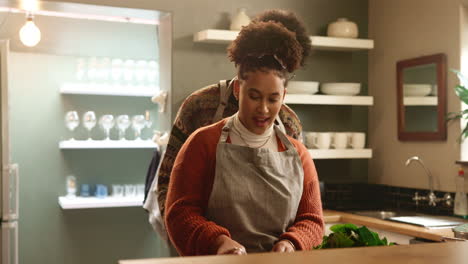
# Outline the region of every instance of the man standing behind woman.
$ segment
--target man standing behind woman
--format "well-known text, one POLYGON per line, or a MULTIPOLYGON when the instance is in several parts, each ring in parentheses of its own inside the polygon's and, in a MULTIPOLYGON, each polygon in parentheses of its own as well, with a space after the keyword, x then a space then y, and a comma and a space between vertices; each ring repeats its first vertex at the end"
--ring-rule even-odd
MULTIPOLYGON (((292 73, 300 67, 303 60, 304 50, 295 33, 277 21, 254 21, 242 29, 236 39, 228 49, 228 57, 236 64, 238 78, 234 82, 234 94, 239 102, 239 109, 237 113, 216 123, 199 129, 192 133, 180 150, 174 163, 167 197, 165 222, 170 239, 181 255, 237 254, 272 251, 277 252, 291 252, 297 250, 307 250, 321 243, 323 232, 323 219, 317 174, 312 158, 302 143, 286 135, 275 122, 285 96, 287 83, 292 73)), ((292 12, 281 12, 285 21, 292 20, 303 25, 292 12)))

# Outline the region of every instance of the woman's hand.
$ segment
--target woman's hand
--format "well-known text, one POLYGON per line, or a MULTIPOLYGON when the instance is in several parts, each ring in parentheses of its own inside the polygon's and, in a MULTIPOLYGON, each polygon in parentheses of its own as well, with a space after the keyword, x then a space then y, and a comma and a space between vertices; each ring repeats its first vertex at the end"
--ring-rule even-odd
POLYGON ((216 252, 217 255, 226 254, 243 255, 247 254, 245 247, 225 235, 220 235, 216 240, 215 242, 216 252))
POLYGON ((272 252, 293 252, 295 251, 295 247, 294 245, 291 241, 284 239, 282 240, 281 240, 275 244, 272 250, 272 252))

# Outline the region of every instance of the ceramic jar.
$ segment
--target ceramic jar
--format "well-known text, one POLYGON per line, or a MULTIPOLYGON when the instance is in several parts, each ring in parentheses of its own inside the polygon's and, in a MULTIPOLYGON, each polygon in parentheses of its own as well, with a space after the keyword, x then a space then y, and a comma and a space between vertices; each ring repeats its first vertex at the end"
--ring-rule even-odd
POLYGON ((344 18, 339 18, 334 22, 328 25, 327 34, 327 35, 331 37, 352 38, 357 38, 358 36, 358 29, 357 24, 344 18))
POLYGON ((246 13, 246 9, 244 8, 239 8, 237 12, 233 17, 231 21, 230 28, 230 30, 239 31, 241 30, 242 26, 245 26, 249 24, 251 20, 250 19, 246 13))

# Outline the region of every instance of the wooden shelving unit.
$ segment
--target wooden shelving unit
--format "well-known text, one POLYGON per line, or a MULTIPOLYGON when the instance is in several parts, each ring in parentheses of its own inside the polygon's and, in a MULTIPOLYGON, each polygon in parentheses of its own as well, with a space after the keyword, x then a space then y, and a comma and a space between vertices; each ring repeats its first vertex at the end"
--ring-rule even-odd
POLYGON ((62 149, 140 149, 145 148, 154 149, 159 146, 151 140, 67 140, 59 142, 59 148, 62 149))
POLYGON ((58 198, 59 205, 63 209, 76 209, 99 208, 126 207, 135 207, 143 205, 143 196, 137 197, 107 197, 103 198, 93 197, 79 197, 71 198, 64 196, 58 198))
POLYGON ((193 38, 194 42, 206 43, 219 44, 227 44, 234 40, 237 36, 239 32, 239 31, 222 30, 212 29, 208 29, 195 33, 193 38))
POLYGON ((323 50, 345 51, 349 51, 366 50, 373 49, 374 45, 374 41, 369 39, 363 39, 343 38, 339 38, 320 36, 312 36, 310 37, 313 50, 314 49, 323 50))
POLYGON ((407 106, 437 106, 438 102, 438 97, 436 96, 425 96, 423 97, 404 97, 403 102, 404 105, 407 106))
MULTIPOLYGON (((374 45, 374 41, 369 39, 338 38, 321 36, 310 36, 312 47, 313 49, 324 50, 347 51, 362 50, 366 50, 373 49, 374 45)), ((221 44, 227 44, 234 40, 237 36, 239 32, 237 31, 224 30, 212 29, 207 29, 198 32, 194 34, 193 38, 194 42, 204 43, 221 44)))
POLYGON ((158 92, 159 88, 155 86, 142 87, 138 86, 119 86, 103 84, 72 83, 64 83, 60 88, 60 94, 70 94, 93 95, 121 96, 149 97, 152 97, 158 92))
POLYGON ((319 159, 368 159, 372 158, 372 150, 370 149, 309 149, 309 152, 314 160, 319 159))
MULTIPOLYGON (((292 104, 325 105, 351 105, 372 106, 374 102, 373 96, 344 96, 324 95, 302 94, 287 94, 285 98, 285 104, 292 104)), ((337 38, 321 36, 310 36, 312 49, 321 50, 348 51, 369 50, 374 48, 374 41, 370 39, 337 38)), ((372 149, 328 149, 324 150, 318 149, 308 149, 314 159, 367 159, 372 158, 372 149)), ((195 33, 193 36, 193 41, 199 43, 228 44, 236 38, 239 32, 235 31, 211 29, 207 29, 195 33)))
POLYGON ((373 105, 373 96, 345 96, 323 95, 299 94, 287 94, 284 102, 287 104, 301 104, 324 105, 358 105, 369 106, 373 105))

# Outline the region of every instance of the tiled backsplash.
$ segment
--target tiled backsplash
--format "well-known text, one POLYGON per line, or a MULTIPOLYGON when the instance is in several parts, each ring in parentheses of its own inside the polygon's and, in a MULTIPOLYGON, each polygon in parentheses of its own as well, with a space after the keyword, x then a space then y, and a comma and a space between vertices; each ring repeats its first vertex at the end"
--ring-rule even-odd
MULTIPOLYGON (((437 215, 453 215, 453 201, 450 207, 446 206, 444 202, 440 202, 434 207, 429 206, 427 201, 419 201, 418 206, 412 199, 416 191, 421 195, 427 195, 428 190, 389 186, 385 185, 352 183, 346 184, 331 184, 325 183, 322 195, 323 208, 343 211, 356 210, 385 210, 408 211, 432 214, 437 215)), ((434 191, 437 197, 443 197, 445 192, 434 191)), ((453 199, 455 193, 451 193, 453 199)))

